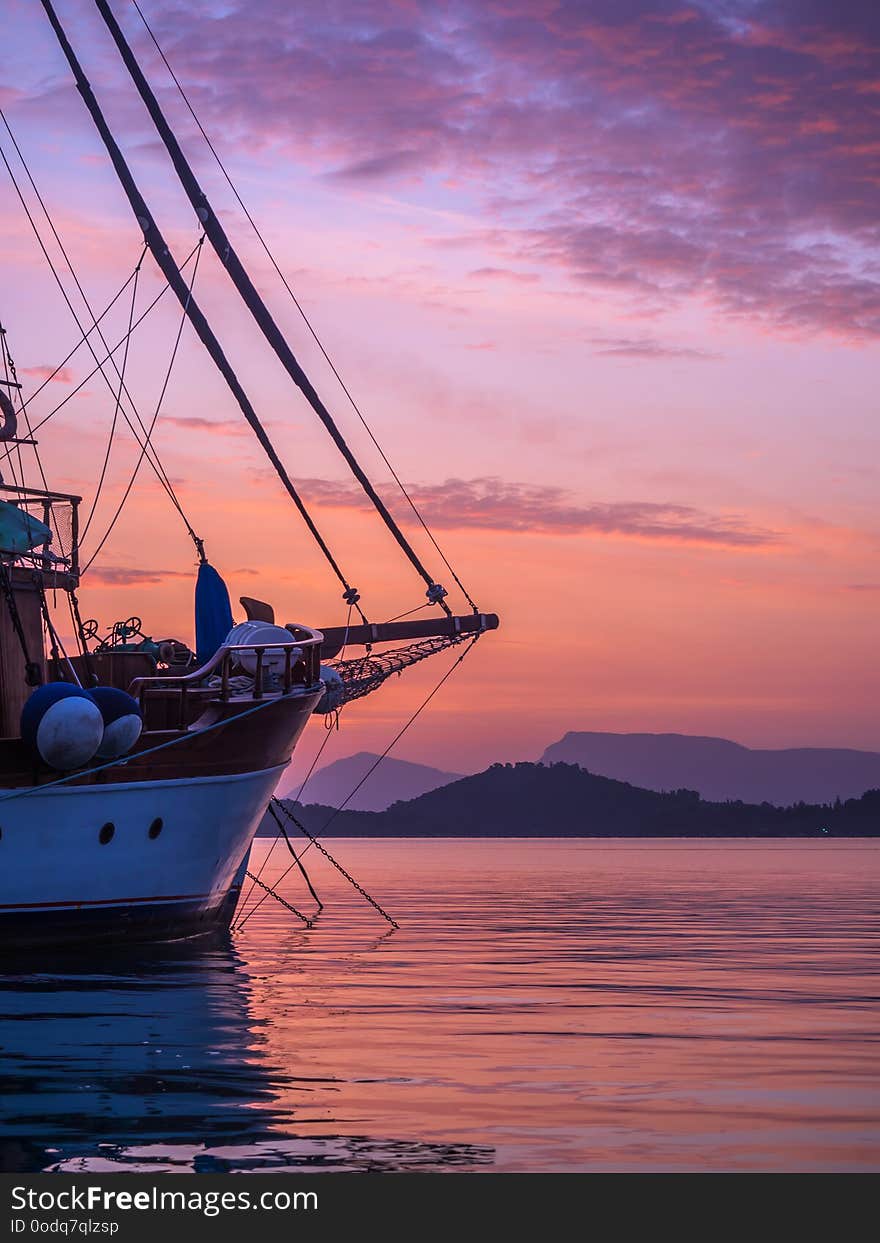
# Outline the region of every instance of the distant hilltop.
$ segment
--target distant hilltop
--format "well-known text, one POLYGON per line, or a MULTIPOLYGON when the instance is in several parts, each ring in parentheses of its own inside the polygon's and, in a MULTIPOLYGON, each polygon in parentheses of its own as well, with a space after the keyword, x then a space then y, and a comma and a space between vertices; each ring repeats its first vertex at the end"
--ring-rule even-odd
MULTIPOLYGON (((427 836, 554 837, 618 837, 663 836, 710 837, 739 836, 773 837, 880 836, 880 790, 872 790, 861 797, 823 807, 801 803, 785 808, 736 802, 707 802, 689 788, 662 794, 588 772, 574 764, 495 764, 483 773, 452 782, 408 802, 398 802, 382 812, 343 811, 335 815, 331 806, 288 804, 308 830, 332 836, 405 837, 427 836)), ((272 836, 277 832, 274 821, 267 815, 260 832, 272 836)))
MULTIPOLYGON (((677 734, 621 733, 580 731, 569 733, 545 750, 541 762, 574 764, 586 771, 657 792, 686 788, 695 791, 705 800, 723 802, 729 800, 787 806, 797 802, 819 804, 858 797, 867 790, 880 787, 880 753, 847 749, 799 748, 780 750, 751 749, 726 739, 677 734)), ((379 756, 365 751, 334 761, 312 775, 304 792, 304 802, 336 806, 366 777, 347 806, 351 811, 382 812, 398 801, 407 802, 461 779, 461 775, 429 766, 388 757, 367 777, 379 756)), ((281 787, 281 796, 296 795, 300 783, 288 777, 281 787)))
POLYGON ((752 749, 724 739, 676 734, 571 732, 545 750, 542 760, 546 764, 561 762, 574 764, 593 773, 630 783, 657 792, 685 787, 696 791, 705 799, 718 801, 735 800, 784 806, 800 801, 819 804, 856 797, 880 785, 880 753, 847 749, 801 748, 778 750, 752 749))
MULTIPOLYGON (((309 780, 304 791, 304 802, 336 806, 366 777, 363 784, 346 806, 355 811, 383 811, 396 801, 413 799, 436 788, 460 779, 461 774, 444 771, 425 765, 387 757, 370 773, 380 756, 369 752, 360 752, 350 756, 337 760, 318 770, 309 780)), ((298 792, 300 781, 288 781, 282 788, 285 795, 298 792)))

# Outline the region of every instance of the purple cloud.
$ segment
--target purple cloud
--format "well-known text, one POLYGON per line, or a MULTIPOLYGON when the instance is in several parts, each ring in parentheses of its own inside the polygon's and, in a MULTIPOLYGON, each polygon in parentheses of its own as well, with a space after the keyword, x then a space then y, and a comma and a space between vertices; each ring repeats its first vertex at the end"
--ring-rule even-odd
POLYGON ((718 359, 718 354, 696 348, 671 346, 651 338, 612 338, 598 337, 591 339, 590 343, 599 347, 595 352, 601 356, 635 358, 651 360, 661 359, 709 360, 718 359))
MULTIPOLYGON (((613 292, 638 308, 655 312, 693 298, 721 312, 791 334, 829 332, 853 341, 877 339, 880 319, 880 9, 854 0, 590 0, 455 0, 439 6, 390 0, 261 0, 259 22, 247 1, 151 0, 146 13, 208 128, 231 161, 237 150, 310 167, 315 174, 371 188, 417 178, 447 206, 460 191, 470 217, 482 212, 485 228, 471 233, 487 257, 474 278, 529 280, 519 267, 558 273, 570 289, 613 292)), ((127 142, 153 152, 157 142, 93 16, 80 12, 72 21, 73 34, 84 39, 127 142)), ((26 99, 17 93, 14 105, 45 125, 69 111, 75 94, 56 52, 56 75, 26 99)), ((135 14, 122 5, 120 14, 157 86, 185 128, 185 115, 135 14)))
POLYGON ((405 150, 377 155, 350 163, 330 172, 327 176, 335 179, 354 181, 380 181, 415 169, 422 170, 423 160, 419 151, 405 150))
MULTIPOLYGON (((780 542, 777 533, 755 526, 739 515, 709 514, 697 508, 673 502, 638 501, 578 503, 563 488, 508 482, 493 477, 468 480, 450 479, 439 485, 406 485, 428 523, 438 529, 483 529, 508 532, 571 536, 596 533, 644 540, 755 549, 780 542)), ((310 502, 330 507, 368 509, 369 501, 355 484, 316 479, 300 480, 301 494, 310 502)), ((391 498, 387 498, 401 523, 410 521, 412 513, 391 498)))
MULTIPOLYGON (((287 152, 326 175, 375 184, 413 175, 453 176, 483 199, 488 234, 499 258, 480 274, 523 261, 555 268, 585 289, 613 290, 653 310, 696 296, 728 315, 742 316, 793 333, 832 332, 856 341, 880 334, 880 91, 880 31, 874 6, 804 0, 743 0, 685 5, 679 1, 461 0, 442 6, 407 5, 375 0, 286 3, 264 0, 259 23, 244 0, 186 10, 168 0, 154 0, 148 15, 207 124, 225 143, 287 152)), ((132 19, 147 65, 156 59, 132 19)))

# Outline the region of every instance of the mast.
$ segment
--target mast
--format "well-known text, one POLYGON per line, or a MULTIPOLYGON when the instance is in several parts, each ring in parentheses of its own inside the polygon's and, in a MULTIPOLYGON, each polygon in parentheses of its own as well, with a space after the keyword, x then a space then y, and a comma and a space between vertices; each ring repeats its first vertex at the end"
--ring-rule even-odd
POLYGON ((50 0, 40 0, 75 79, 77 88, 94 122, 153 257, 196 332, 224 379, 284 486, 345 590, 344 597, 348 603, 357 606, 358 592, 349 584, 304 505, 260 420, 204 314, 199 307, 150 212, 100 109, 89 82, 74 52, 50 0))
POLYGON ((330 435, 355 477, 404 553, 428 586, 426 594, 430 603, 439 603, 449 616, 450 610, 444 601, 445 589, 434 581, 385 505, 350 449, 331 415, 308 378, 245 269, 193 172, 106 0, 94 0, 116 44, 121 56, 167 150, 179 179, 214 250, 260 329, 292 380, 300 389, 330 435))

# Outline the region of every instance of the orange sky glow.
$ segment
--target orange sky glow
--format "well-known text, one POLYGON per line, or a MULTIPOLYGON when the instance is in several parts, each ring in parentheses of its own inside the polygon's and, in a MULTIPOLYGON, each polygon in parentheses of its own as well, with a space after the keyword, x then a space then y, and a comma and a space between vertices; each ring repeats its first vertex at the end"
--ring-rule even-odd
MULTIPOLYGON (((636 5, 627 20, 597 10, 565 26, 555 5, 527 5, 536 32, 519 43, 513 3, 498 6, 492 30, 472 5, 457 6, 457 30, 406 7, 331 5, 320 32, 273 0, 264 7, 309 104, 288 97, 284 62, 238 24, 238 5, 145 3, 143 7, 312 322, 470 594, 503 625, 480 641, 395 754, 461 772, 498 760, 533 759, 569 729, 719 734, 753 746, 819 745, 879 749, 880 552, 877 387, 880 293, 876 264, 877 148, 845 122, 843 87, 870 104, 878 43, 822 39, 819 27, 788 25, 782 3, 744 32, 727 27, 705 7, 636 5), (690 77, 629 54, 661 35, 690 77), (716 77, 698 47, 726 57, 730 74, 716 77), (335 98, 333 81, 345 83, 354 119, 335 98), (814 92, 819 60, 830 77, 826 96, 814 92), (531 105, 523 81, 544 83, 531 105)), ((340 591, 198 341, 185 329, 154 440, 185 509, 231 592, 271 600, 280 619, 339 626, 346 618, 340 591)), ((38 6, 11 0, 14 53, 0 67, 0 102, 94 307, 103 309, 140 257, 138 232, 38 6)), ((207 245, 194 290, 371 620, 391 617, 422 604, 424 586, 362 503, 325 433, 260 337, 207 245)), ((123 515, 80 587, 81 609, 102 627, 137 613, 149 634, 191 641, 195 555, 178 516, 144 466, 123 515)), ((406 524, 394 484, 273 272, 135 18, 116 5, 204 186, 300 359, 387 501, 406 524)), ((78 337, 2 166, 0 315, 28 399, 78 337)), ((91 4, 58 0, 88 72, 177 257, 197 242, 196 223, 91 4)), ((115 400, 96 375, 38 433, 50 485, 93 500, 115 400)), ((383 748, 446 667, 442 656, 346 710, 324 758, 383 748)), ((134 335, 127 375, 142 416, 152 418, 180 315, 167 294, 134 335)), ((84 550, 87 559, 109 523, 139 452, 123 425, 84 550)), ((28 406, 32 423, 43 419, 92 369, 82 347, 28 406)), ((421 532, 404 527, 460 612, 468 608, 421 532)), ((125 293, 102 325, 114 344, 124 333, 131 304, 125 293)), ((140 309, 162 288, 149 258, 137 285, 140 309)), ((33 208, 35 200, 3 127, 0 144, 33 208)), ((319 722, 302 748, 305 763, 324 738, 319 722)))

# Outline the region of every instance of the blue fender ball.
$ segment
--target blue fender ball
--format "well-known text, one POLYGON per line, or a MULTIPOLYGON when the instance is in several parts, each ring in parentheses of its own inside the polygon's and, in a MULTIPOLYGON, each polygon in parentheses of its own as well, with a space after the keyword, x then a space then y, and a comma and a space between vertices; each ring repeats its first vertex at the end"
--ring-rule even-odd
POLYGON ((138 702, 124 691, 113 687, 97 687, 88 692, 100 711, 103 724, 103 735, 97 750, 98 757, 102 759, 115 759, 128 752, 138 740, 143 726, 142 714, 138 702))
POLYGON ((71 771, 88 763, 96 755, 104 733, 104 723, 99 708, 88 692, 70 683, 56 682, 45 684, 34 691, 23 706, 21 717, 21 735, 27 746, 50 767, 63 771, 71 771))

